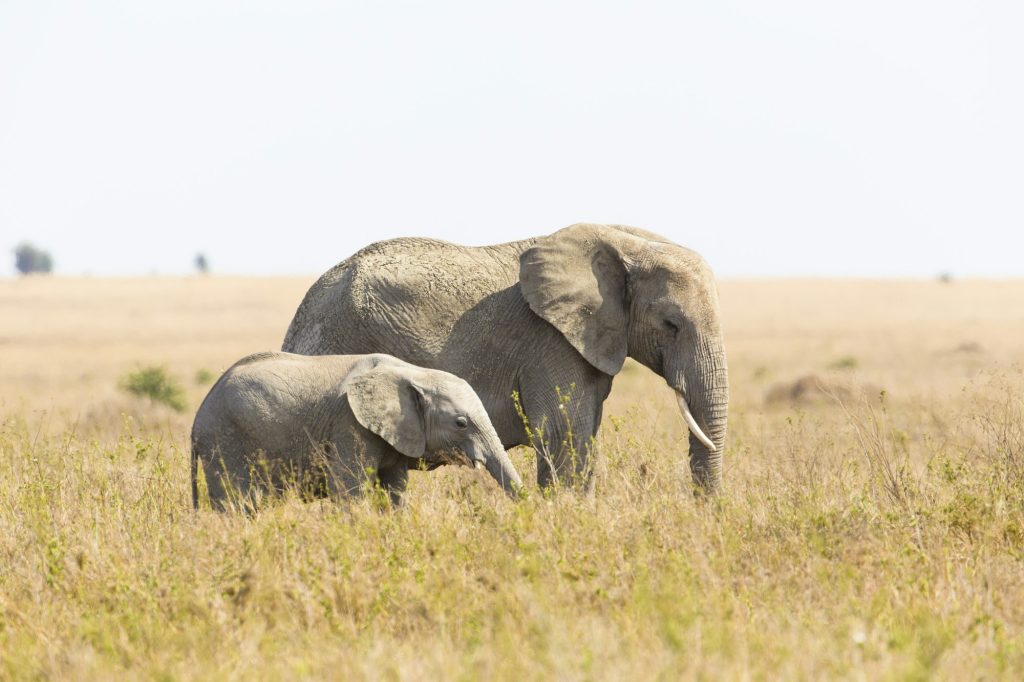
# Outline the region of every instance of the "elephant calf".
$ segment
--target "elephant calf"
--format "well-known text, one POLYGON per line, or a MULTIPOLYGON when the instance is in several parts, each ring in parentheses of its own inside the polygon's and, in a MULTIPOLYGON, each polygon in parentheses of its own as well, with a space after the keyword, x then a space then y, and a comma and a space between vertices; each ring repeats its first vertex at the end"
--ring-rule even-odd
POLYGON ((237 362, 216 382, 199 409, 193 425, 191 475, 194 506, 198 507, 197 469, 202 463, 213 507, 223 510, 234 495, 244 504, 252 502, 253 492, 280 488, 290 481, 298 481, 306 492, 337 497, 359 493, 365 483, 378 483, 388 491, 393 504, 399 504, 408 481, 408 471, 421 458, 430 464, 457 463, 485 467, 510 495, 523 485, 519 475, 509 459, 480 400, 468 383, 450 373, 422 368, 384 354, 307 356, 269 352, 251 355, 237 362))

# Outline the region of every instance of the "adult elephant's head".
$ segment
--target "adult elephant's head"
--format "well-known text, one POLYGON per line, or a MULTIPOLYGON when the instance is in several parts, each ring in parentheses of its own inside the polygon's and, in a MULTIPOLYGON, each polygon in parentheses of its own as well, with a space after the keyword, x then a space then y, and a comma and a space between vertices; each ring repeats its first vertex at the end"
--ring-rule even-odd
POLYGON ((532 310, 555 327, 590 364, 610 376, 619 373, 627 354, 660 375, 674 391, 690 433, 690 468, 699 491, 714 493, 720 488, 722 455, 726 434, 728 398, 728 376, 720 322, 717 292, 712 272, 700 255, 651 232, 623 226, 576 224, 542 239, 522 254, 520 261, 520 287, 532 310))

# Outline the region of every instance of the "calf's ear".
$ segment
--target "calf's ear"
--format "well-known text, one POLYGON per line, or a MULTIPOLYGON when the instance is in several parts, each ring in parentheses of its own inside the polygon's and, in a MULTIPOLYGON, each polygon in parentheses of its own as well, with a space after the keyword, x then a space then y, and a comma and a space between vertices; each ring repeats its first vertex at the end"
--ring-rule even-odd
POLYGON ((425 418, 424 410, 426 402, 422 390, 398 367, 379 365, 362 373, 346 382, 349 403, 358 422, 365 428, 381 437, 399 452, 409 457, 418 458, 423 457, 426 447, 425 418))

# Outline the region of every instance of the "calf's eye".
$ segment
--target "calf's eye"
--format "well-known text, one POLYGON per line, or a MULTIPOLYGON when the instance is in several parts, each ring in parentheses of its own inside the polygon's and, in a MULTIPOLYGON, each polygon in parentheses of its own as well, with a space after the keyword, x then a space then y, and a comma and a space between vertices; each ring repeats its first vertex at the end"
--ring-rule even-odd
POLYGON ((456 427, 460 429, 466 429, 468 426, 468 419, 464 416, 458 416, 455 421, 456 427))

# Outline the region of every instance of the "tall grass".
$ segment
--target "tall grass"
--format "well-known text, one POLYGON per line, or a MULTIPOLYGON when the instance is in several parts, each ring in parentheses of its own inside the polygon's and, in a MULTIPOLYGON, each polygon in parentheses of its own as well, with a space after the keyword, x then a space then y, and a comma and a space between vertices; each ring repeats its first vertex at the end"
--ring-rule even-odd
MULTIPOLYGON (((119 427, 84 434, 72 425, 62 433, 14 415, 0 426, 0 677, 209 679, 226 677, 370 679, 635 679, 704 677, 1019 679, 1024 671, 1024 426, 1019 375, 1012 374, 942 400, 860 401, 788 408, 734 410, 723 497, 700 503, 689 494, 681 428, 637 407, 605 418, 592 496, 562 488, 512 503, 487 476, 464 468, 413 474, 405 509, 388 510, 373 499, 305 504, 289 494, 253 516, 190 510, 187 446, 180 431, 127 418, 119 427)), ((522 473, 533 472, 532 454, 518 450, 513 456, 522 473)))

